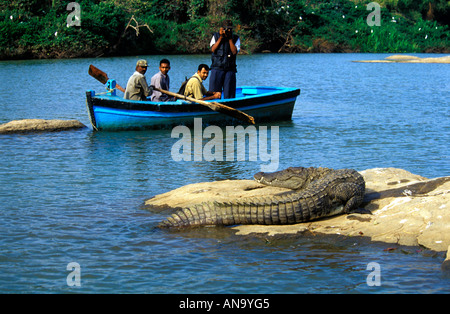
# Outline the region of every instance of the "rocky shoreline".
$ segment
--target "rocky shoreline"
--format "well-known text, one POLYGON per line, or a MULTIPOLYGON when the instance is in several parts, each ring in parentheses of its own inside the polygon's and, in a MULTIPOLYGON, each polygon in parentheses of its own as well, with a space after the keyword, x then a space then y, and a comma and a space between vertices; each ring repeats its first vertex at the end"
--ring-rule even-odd
MULTIPOLYGON (((450 269, 450 176, 428 179, 401 169, 393 168, 377 168, 360 171, 366 182, 366 191, 363 207, 372 214, 365 214, 353 213, 315 221, 290 225, 243 225, 233 226, 232 230, 236 230, 236 235, 253 235, 261 234, 266 236, 285 235, 300 235, 305 232, 354 237, 367 237, 374 241, 378 241, 409 246, 421 246, 434 251, 447 251, 447 258, 442 265, 443 269, 450 269)), ((187 185, 160 195, 155 196, 144 203, 153 210, 173 208, 180 208, 206 201, 225 201, 258 195, 271 195, 286 191, 286 189, 267 186, 262 185, 252 180, 223 180, 225 181, 207 182, 187 185)))

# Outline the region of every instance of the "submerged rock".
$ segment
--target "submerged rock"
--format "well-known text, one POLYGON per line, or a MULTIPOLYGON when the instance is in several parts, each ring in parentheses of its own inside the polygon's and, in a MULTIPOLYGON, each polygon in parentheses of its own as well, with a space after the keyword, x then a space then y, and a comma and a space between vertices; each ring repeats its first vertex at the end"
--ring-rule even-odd
MULTIPOLYGON (((411 246, 421 246, 436 251, 446 251, 450 245, 450 177, 443 177, 432 179, 428 179, 401 169, 391 168, 376 168, 360 172, 366 181, 366 191, 363 208, 373 214, 354 213, 347 215, 342 215, 314 221, 290 225, 240 225, 232 227, 237 235, 264 234, 269 236, 284 234, 294 234, 310 231, 315 233, 334 234, 349 236, 363 236, 368 237, 372 240, 411 246)), ((224 180, 226 181, 206 182, 188 185, 154 197, 144 203, 153 210, 186 207, 198 203, 210 201, 228 201, 251 196, 260 195, 270 196, 288 190, 263 185, 251 180, 224 180)))
POLYGON ((372 63, 450 63, 450 56, 436 57, 421 58, 416 56, 402 55, 395 55, 387 57, 385 59, 381 60, 367 60, 355 61, 353 62, 372 63))
POLYGON ((73 129, 86 128, 86 126, 80 122, 76 120, 55 120, 33 119, 25 119, 23 120, 16 120, 0 125, 0 134, 17 133, 32 132, 55 131, 59 131, 73 129))

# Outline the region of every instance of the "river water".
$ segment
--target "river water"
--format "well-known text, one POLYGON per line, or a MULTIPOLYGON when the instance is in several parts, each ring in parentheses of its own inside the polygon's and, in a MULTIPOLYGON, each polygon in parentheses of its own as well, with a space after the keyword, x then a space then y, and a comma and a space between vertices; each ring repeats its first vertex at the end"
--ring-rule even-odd
MULTIPOLYGON (((260 171, 261 161, 173 161, 171 149, 177 139, 171 138, 171 130, 128 132, 95 132, 89 129, 50 133, 0 135, 0 293, 337 293, 450 293, 450 278, 439 269, 445 255, 420 248, 399 247, 392 244, 372 243, 359 239, 312 235, 276 239, 261 237, 238 237, 228 228, 208 228, 179 232, 160 230, 155 227, 165 216, 142 207, 146 199, 189 183, 227 179, 250 179, 254 173, 260 171), (373 261, 380 266, 380 286, 371 286, 366 282, 371 271, 366 268, 373 261)), ((398 167, 429 178, 450 175, 449 123, 450 69, 449 64, 406 64, 356 63, 352 60, 383 59, 386 54, 258 54, 238 57, 238 85, 256 85, 297 87, 301 89, 291 121, 266 125, 279 127, 279 170, 291 166, 319 166, 362 170, 379 167, 398 167)), ((94 64, 124 86, 138 58, 145 57, 151 65, 148 76, 156 72, 161 55, 94 59, 11 61, 0 62, 0 123, 26 118, 76 119, 89 126, 84 93, 88 88, 103 92, 104 87, 87 74, 89 64, 94 64)), ((209 55, 171 56, 171 91, 177 91, 185 76, 193 75, 199 63, 209 63, 209 55)))

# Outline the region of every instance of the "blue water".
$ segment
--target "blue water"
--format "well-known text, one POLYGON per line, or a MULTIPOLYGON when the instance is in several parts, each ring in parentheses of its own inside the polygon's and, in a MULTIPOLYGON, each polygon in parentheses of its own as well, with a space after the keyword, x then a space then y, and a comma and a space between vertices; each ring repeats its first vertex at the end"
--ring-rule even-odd
MULTIPOLYGON (((148 210, 142 205, 146 199, 189 183, 227 179, 247 179, 260 170, 261 161, 177 162, 172 160, 171 149, 176 140, 171 138, 171 130, 98 133, 88 129, 51 133, 0 135, 0 293, 343 293, 450 293, 450 278, 440 269, 445 253, 381 243, 372 243, 356 238, 327 237, 316 235, 280 238, 238 237, 228 228, 208 228, 172 233, 155 227, 166 215, 148 210), (366 280, 370 272, 366 268, 370 262, 378 262, 381 268, 381 286, 368 286, 366 280), (72 273, 66 267, 71 261, 80 264, 80 286, 68 286, 66 279, 72 273), (397 250, 384 251, 393 245, 397 250)), ((280 126, 279 170, 291 166, 319 166, 362 170, 378 167, 398 167, 429 178, 450 175, 449 134, 450 64, 408 64, 354 63, 353 60, 386 58, 383 54, 262 54, 238 57, 238 85, 260 85, 297 87, 301 89, 291 121, 271 124, 280 126)), ((149 75, 157 70, 158 62, 163 56, 138 56, 124 58, 17 61, 0 62, 0 123, 26 118, 76 119, 89 126, 84 93, 88 89, 103 91, 103 86, 87 74, 89 64, 94 64, 124 85, 133 71, 136 59, 144 57, 155 67, 149 69, 149 75)), ((194 74, 198 63, 209 63, 209 56, 170 56, 172 89, 176 91, 185 77, 194 74)))

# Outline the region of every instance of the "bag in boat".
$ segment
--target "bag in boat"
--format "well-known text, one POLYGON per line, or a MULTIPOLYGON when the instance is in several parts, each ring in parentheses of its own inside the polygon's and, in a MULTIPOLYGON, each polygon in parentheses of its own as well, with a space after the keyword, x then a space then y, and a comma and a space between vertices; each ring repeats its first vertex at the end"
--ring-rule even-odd
POLYGON ((178 92, 178 94, 183 95, 184 95, 186 87, 187 84, 190 79, 195 78, 198 80, 198 78, 194 76, 192 76, 192 77, 188 79, 189 78, 185 77, 185 81, 183 81, 181 86, 178 92))

